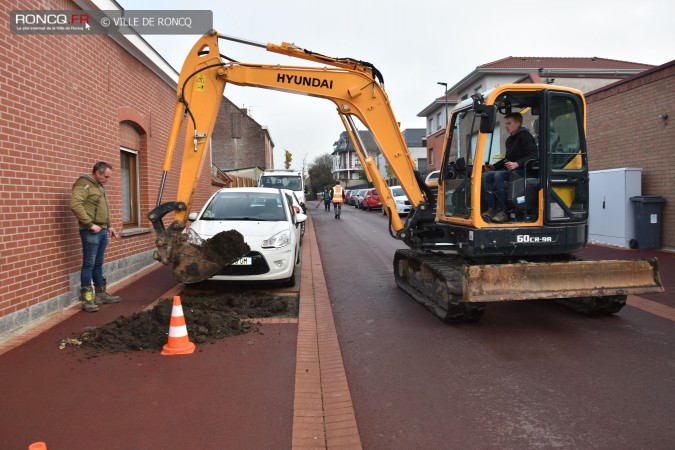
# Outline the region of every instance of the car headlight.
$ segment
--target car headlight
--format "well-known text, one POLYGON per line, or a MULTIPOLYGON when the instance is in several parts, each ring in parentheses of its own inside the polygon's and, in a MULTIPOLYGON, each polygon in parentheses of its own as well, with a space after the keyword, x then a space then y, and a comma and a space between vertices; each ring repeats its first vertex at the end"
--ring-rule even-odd
POLYGON ((188 228, 186 231, 187 238, 187 242, 197 245, 201 245, 204 241, 192 228, 188 228))
POLYGON ((397 199, 395 202, 397 203, 395 204, 404 205, 405 203, 405 201, 401 199, 397 199))
POLYGON ((261 246, 264 248, 280 248, 291 244, 291 236, 289 230, 284 230, 267 239, 262 242, 261 246))

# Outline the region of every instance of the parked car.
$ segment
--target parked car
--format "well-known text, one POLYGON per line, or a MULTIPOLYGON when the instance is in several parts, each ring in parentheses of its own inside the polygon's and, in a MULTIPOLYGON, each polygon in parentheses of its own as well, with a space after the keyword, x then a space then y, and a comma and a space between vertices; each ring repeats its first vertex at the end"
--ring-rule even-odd
POLYGON ((198 244, 220 232, 233 229, 242 234, 250 249, 248 254, 212 277, 211 280, 258 282, 263 281, 276 281, 288 286, 294 285, 295 268, 300 259, 301 227, 297 225, 306 221, 307 216, 294 208, 294 198, 284 190, 272 188, 244 187, 221 189, 214 194, 199 213, 191 213, 189 219, 194 221, 187 230, 188 241, 198 244))
MULTIPOLYGON (((301 213, 306 214, 306 210, 300 202, 296 194, 293 190, 284 189, 283 192, 287 194, 291 197, 293 209, 294 209, 296 214, 301 213)), ((305 225, 306 221, 296 223, 296 227, 300 226, 301 232, 301 245, 302 243, 302 238, 305 233, 305 225)))
POLYGON ((367 189, 361 189, 357 190, 355 195, 354 198, 354 206, 357 208, 361 208, 362 204, 363 197, 367 189))
POLYGON ((428 186, 431 187, 437 188, 438 186, 438 181, 440 173, 440 170, 436 170, 429 173, 426 178, 425 181, 428 186))
MULTIPOLYGON (((409 214, 411 210, 411 205, 409 200, 405 194, 401 186, 391 186, 389 189, 396 205, 396 212, 399 214, 409 214)), ((387 214, 386 213, 383 207, 383 214, 387 214)))
POLYGON ((352 190, 345 190, 344 193, 344 202, 345 204, 349 204, 349 200, 352 193, 352 190))
POLYGON ((357 189, 352 189, 352 192, 349 193, 349 197, 347 200, 347 204, 352 206, 356 206, 356 194, 360 191, 357 189))
POLYGON ((378 194, 375 188, 367 189, 363 197, 362 204, 362 209, 370 211, 374 209, 382 209, 382 203, 378 194))

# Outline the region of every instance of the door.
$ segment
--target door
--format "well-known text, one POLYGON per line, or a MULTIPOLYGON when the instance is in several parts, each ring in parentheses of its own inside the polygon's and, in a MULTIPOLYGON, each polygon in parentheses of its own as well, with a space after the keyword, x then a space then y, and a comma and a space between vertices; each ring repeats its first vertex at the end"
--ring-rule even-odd
POLYGON ((582 222, 587 220, 588 216, 589 182, 583 114, 584 106, 580 97, 570 93, 548 91, 545 96, 545 123, 540 125, 545 142, 546 153, 545 168, 547 175, 545 195, 545 222, 551 224, 582 222))

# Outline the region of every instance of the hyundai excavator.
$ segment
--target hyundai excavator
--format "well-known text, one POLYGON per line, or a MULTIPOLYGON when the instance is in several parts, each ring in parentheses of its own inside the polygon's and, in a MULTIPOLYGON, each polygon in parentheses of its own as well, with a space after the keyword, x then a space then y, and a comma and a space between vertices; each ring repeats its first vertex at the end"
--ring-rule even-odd
POLYGON ((393 260, 395 283, 444 322, 476 321, 482 317, 487 302, 526 300, 556 300, 587 314, 612 314, 624 307, 627 295, 663 292, 656 259, 586 261, 574 255, 588 241, 589 181, 585 128, 585 101, 581 91, 561 86, 538 84, 505 84, 467 99, 454 108, 446 128, 438 187, 430 190, 416 168, 384 90, 383 76, 373 64, 352 58, 330 57, 289 44, 264 44, 219 34, 213 29, 198 40, 186 58, 178 82, 176 108, 163 168, 164 172, 156 208, 148 214, 158 235, 156 259, 173 265, 178 281, 194 282, 206 279, 249 250, 237 236, 229 236, 205 250, 186 242, 184 228, 226 83, 314 96, 333 102, 367 175, 379 193, 388 219, 389 234, 410 247, 396 252, 393 260), (482 183, 483 166, 502 159, 506 134, 499 129, 506 114, 520 112, 524 124, 533 125, 539 157, 526 162, 521 175, 508 180, 507 198, 508 222, 492 223, 483 214, 487 208, 482 183), (355 118, 369 130, 414 208, 404 221, 396 212, 394 200, 374 161, 359 138, 355 118), (311 61, 316 66, 269 65, 238 62, 220 54, 219 40, 255 46, 294 58, 311 61), (162 192, 184 117, 189 120, 176 201, 161 203, 162 192), (168 230, 163 227, 162 218, 172 211, 175 219, 168 230))

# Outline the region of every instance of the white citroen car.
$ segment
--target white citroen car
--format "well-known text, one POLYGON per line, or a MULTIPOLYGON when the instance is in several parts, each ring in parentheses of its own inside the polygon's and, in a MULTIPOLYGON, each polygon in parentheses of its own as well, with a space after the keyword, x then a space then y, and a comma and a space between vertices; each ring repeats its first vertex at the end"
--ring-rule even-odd
POLYGON ((294 273, 296 265, 300 259, 301 225, 308 217, 293 207, 293 198, 283 190, 272 188, 246 187, 221 189, 214 194, 199 213, 190 213, 189 218, 193 222, 186 231, 190 242, 198 244, 220 232, 234 229, 243 235, 244 240, 250 247, 250 253, 209 279, 213 280, 236 281, 279 281, 288 286, 294 286, 294 273))

